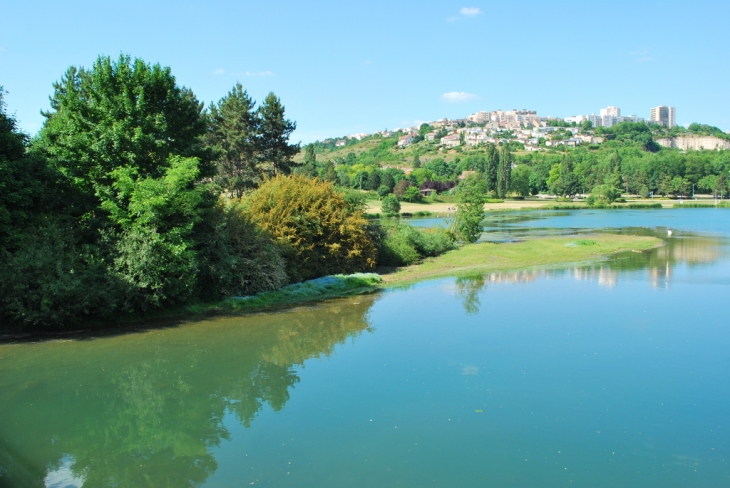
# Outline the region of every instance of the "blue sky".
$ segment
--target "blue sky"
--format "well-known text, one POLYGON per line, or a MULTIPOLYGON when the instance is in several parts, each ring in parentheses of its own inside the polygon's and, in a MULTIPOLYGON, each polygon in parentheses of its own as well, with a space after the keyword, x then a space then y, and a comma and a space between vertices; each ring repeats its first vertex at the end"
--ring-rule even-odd
POLYGON ((0 18, 0 83, 7 91, 8 108, 26 132, 34 134, 43 122, 39 110, 47 108, 53 84, 70 65, 90 67, 99 54, 117 56, 122 53, 171 67, 179 83, 189 87, 206 103, 222 98, 238 80, 257 101, 273 90, 281 98, 289 116, 299 124, 293 139, 308 142, 327 137, 411 125, 419 121, 462 117, 479 110, 536 109, 540 115, 564 116, 598 112, 601 107, 616 105, 625 113, 647 117, 653 105, 677 106, 677 123, 703 122, 730 131, 730 100, 728 59, 730 2, 623 1, 601 2, 539 1, 384 2, 220 1, 64 1, 4 0, 0 18))

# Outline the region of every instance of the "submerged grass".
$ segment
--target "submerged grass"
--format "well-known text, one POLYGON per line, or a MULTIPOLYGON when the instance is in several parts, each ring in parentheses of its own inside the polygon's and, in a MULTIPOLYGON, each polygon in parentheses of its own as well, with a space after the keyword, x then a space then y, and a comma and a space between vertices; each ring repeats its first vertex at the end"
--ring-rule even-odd
POLYGON ((427 260, 421 264, 402 268, 392 274, 383 276, 385 286, 405 284, 421 280, 450 276, 463 276, 500 271, 559 265, 596 260, 617 252, 634 250, 641 251, 661 246, 664 241, 654 237, 608 234, 592 235, 590 239, 562 237, 535 239, 516 243, 480 243, 467 245, 461 248, 427 260))
POLYGON ((697 203, 693 202, 683 203, 675 203, 672 208, 730 208, 730 201, 723 201, 718 203, 697 203))

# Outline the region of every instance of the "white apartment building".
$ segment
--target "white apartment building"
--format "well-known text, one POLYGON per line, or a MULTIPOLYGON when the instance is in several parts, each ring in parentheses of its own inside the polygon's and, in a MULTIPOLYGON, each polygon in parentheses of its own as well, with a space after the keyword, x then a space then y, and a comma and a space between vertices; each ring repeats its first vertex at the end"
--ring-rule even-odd
POLYGON ((479 124, 484 123, 489 121, 489 116, 490 116, 489 112, 485 111, 480 111, 470 115, 467 117, 467 121, 479 124))
POLYGON ((676 125, 676 107, 660 106, 651 109, 649 122, 652 123, 660 124, 670 129, 676 125))
POLYGON ((620 108, 612 106, 602 109, 600 109, 600 117, 607 116, 619 117, 621 116, 620 112, 620 108))
POLYGON ((611 127, 616 124, 623 122, 644 122, 643 118, 634 115, 624 116, 620 116, 620 109, 617 107, 610 106, 600 110, 600 115, 590 114, 592 115, 578 115, 565 118, 564 120, 569 123, 581 124, 586 121, 590 121, 594 127, 602 126, 603 127, 611 127))

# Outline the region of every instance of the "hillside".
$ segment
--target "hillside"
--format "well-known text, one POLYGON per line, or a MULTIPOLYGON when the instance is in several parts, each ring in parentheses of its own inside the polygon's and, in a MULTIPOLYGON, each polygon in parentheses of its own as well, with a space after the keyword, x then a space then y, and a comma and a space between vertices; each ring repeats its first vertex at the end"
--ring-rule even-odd
MULTIPOLYGON (((719 129, 695 123, 688 129, 676 127, 670 130, 642 123, 625 122, 608 128, 597 128, 570 126, 530 128, 492 133, 481 132, 473 125, 440 129, 439 136, 453 134, 452 143, 462 143, 453 147, 445 147, 437 138, 430 140, 437 128, 425 124, 412 132, 413 142, 400 148, 399 138, 410 135, 404 131, 363 136, 360 140, 353 138, 330 139, 309 144, 295 159, 302 164, 299 171, 333 181, 340 186, 363 190, 377 190, 380 196, 393 192, 402 200, 407 186, 414 186, 421 190, 433 189, 438 193, 449 191, 456 186, 464 170, 483 175, 490 164, 497 165, 495 152, 511 159, 512 169, 507 193, 518 196, 545 193, 561 196, 590 193, 595 187, 606 184, 613 185, 619 193, 643 196, 680 196, 699 192, 727 195, 730 166, 730 150, 682 150, 661 145, 668 137, 707 136, 719 137, 719 129), (504 148, 509 149, 509 156, 505 156, 504 148), (480 140, 490 141, 485 143, 474 143, 480 140)), ((407 200, 419 199, 419 194, 412 192, 407 200)), ((486 185, 486 190, 495 193, 495 189, 486 185)))

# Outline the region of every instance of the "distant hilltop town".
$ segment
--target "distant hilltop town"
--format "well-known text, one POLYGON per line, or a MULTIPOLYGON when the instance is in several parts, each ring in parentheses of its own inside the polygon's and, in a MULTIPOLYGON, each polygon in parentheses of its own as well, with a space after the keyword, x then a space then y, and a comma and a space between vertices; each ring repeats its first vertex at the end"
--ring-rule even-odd
MULTIPOLYGON (((649 118, 645 119, 636 115, 622 115, 619 107, 609 106, 600 110, 598 115, 576 115, 564 118, 542 117, 536 111, 524 109, 481 111, 474 113, 463 119, 442 119, 425 122, 432 130, 424 135, 421 129, 423 123, 417 126, 380 131, 373 134, 363 133, 354 134, 341 139, 327 139, 322 143, 343 147, 347 145, 347 139, 361 140, 372 135, 379 135, 383 137, 400 136, 397 143, 399 147, 406 147, 422 139, 439 142, 442 147, 449 148, 465 145, 472 146, 489 143, 498 143, 506 139, 516 140, 524 145, 526 151, 536 151, 552 145, 575 146, 585 144, 599 144, 603 142, 604 137, 596 137, 590 129, 601 127, 608 128, 623 122, 655 124, 671 129, 676 126, 676 107, 660 106, 651 108, 649 118), (555 131, 561 131, 566 137, 551 137, 555 131)), ((678 147, 684 149, 704 148, 711 149, 730 149, 730 143, 719 139, 690 139, 664 138, 656 141, 666 147, 678 147)))

